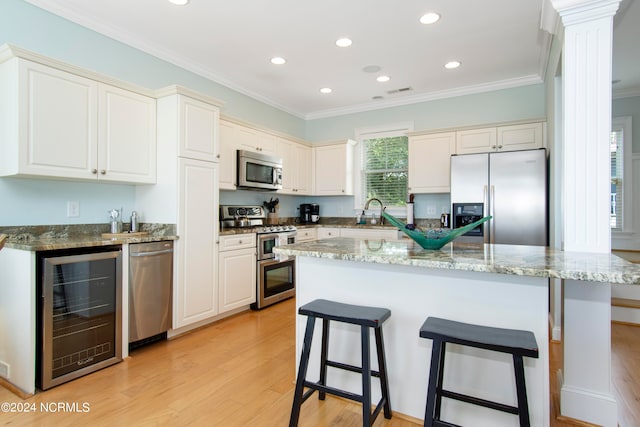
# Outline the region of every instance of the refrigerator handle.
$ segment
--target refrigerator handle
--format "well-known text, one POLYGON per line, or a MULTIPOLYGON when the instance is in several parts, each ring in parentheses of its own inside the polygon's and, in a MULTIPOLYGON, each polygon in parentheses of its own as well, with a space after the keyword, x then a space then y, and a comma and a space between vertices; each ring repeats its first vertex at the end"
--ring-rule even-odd
MULTIPOLYGON (((490 190, 490 211, 489 215, 494 216, 494 213, 495 189, 494 185, 491 185, 490 190)), ((491 243, 495 243, 495 233, 494 218, 492 218, 489 222, 490 224, 490 241, 491 243)))
MULTIPOLYGON (((488 190, 487 185, 484 185, 483 190, 483 216, 486 216, 487 212, 488 202, 488 190)), ((488 226, 488 222, 482 226, 483 228, 483 239, 485 244, 490 242, 489 241, 489 234, 487 231, 488 226)))

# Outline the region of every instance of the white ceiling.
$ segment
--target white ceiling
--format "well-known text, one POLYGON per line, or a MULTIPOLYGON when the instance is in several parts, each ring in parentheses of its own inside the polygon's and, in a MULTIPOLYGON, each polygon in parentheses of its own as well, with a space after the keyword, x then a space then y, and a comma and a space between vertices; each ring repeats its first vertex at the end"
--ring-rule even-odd
MULTIPOLYGON (((294 0, 191 0, 187 6, 176 6, 165 0, 26 0, 37 6, 149 53, 303 118, 310 119, 541 82, 546 64, 550 38, 540 27, 542 0, 347 0, 325 0, 313 2, 294 0), (420 16, 429 11, 438 12, 442 19, 429 27, 418 22, 420 16), (334 41, 341 37, 351 37, 353 45, 347 48, 337 48, 334 41), (454 70, 446 70, 442 65, 451 60, 459 60, 463 66, 454 70), (269 62, 274 55, 288 59, 286 65, 276 66, 269 62), (363 68, 372 65, 382 67, 379 73, 364 73, 363 68), (377 83, 376 78, 380 73, 392 77, 388 83, 377 83), (323 95, 318 90, 323 87, 333 88, 332 94, 323 95), (389 92, 402 88, 412 89, 394 94, 389 92)), ((614 32, 614 78, 622 81, 613 87, 626 92, 640 88, 640 67, 638 49, 640 18, 635 0, 624 0, 614 32), (632 43, 618 43, 617 33, 632 43)))

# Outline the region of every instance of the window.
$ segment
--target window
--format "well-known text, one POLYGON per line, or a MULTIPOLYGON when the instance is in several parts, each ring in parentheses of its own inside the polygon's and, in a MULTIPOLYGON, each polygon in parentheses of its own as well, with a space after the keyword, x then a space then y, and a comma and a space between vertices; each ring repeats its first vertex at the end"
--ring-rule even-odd
POLYGON ((631 117, 623 117, 612 119, 612 129, 610 134, 611 172, 610 219, 610 224, 612 231, 624 231, 630 229, 630 224, 626 224, 626 214, 630 205, 629 195, 631 191, 631 180, 626 178, 631 174, 629 161, 630 157, 629 153, 625 153, 625 141, 631 141, 631 117))
POLYGON ((356 208, 361 208, 369 198, 378 198, 389 209, 405 207, 407 200, 408 150, 408 138, 405 133, 410 130, 408 126, 403 126, 394 130, 360 133, 359 137, 360 155, 361 163, 359 181, 360 181, 359 196, 356 200, 356 208))

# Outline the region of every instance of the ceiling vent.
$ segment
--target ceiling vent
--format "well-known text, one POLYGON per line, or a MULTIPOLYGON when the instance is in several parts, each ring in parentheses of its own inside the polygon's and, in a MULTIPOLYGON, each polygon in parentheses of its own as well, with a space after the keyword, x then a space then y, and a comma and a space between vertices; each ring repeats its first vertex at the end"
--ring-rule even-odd
POLYGON ((405 88, 401 88, 392 90, 385 92, 390 95, 391 95, 399 93, 403 93, 405 92, 412 91, 412 88, 410 87, 403 87, 405 88))

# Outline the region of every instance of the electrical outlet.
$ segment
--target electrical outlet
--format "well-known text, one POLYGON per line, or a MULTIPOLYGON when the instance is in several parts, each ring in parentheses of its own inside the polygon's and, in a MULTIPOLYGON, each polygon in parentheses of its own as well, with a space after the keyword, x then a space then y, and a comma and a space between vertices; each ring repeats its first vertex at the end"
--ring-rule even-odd
POLYGON ((434 206, 428 206, 427 209, 427 214, 430 215, 435 215, 436 213, 436 207, 434 206))
POLYGON ((79 202, 77 201, 68 201, 67 204, 67 217, 79 217, 79 202))
POLYGON ((10 371, 10 365, 2 361, 0 361, 0 377, 2 377, 6 379, 9 379, 10 371))

